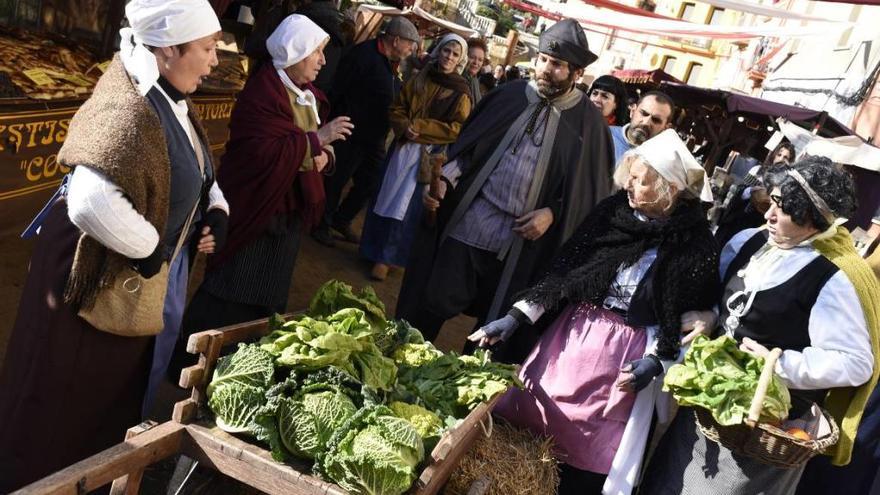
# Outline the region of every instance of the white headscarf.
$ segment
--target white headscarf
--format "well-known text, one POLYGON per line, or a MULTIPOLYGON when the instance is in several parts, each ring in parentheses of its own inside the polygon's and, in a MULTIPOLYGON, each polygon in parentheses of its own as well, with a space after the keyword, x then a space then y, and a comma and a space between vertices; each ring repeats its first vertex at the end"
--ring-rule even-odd
POLYGON ((310 19, 302 15, 294 14, 284 19, 266 41, 266 47, 272 58, 273 64, 276 69, 283 69, 293 65, 304 59, 316 50, 330 36, 325 31, 310 19))
POLYGON ((440 49, 445 45, 451 42, 457 42, 461 47, 461 57, 454 71, 454 72, 461 73, 467 65, 468 60, 467 53, 468 49, 466 40, 462 37, 454 33, 448 33, 433 44, 429 55, 432 60, 438 59, 440 55, 440 49))
POLYGON ((681 190, 688 190, 695 196, 706 202, 711 202, 713 198, 710 184, 706 177, 705 170, 693 156, 678 135, 673 129, 667 129, 630 151, 643 159, 666 180, 681 190))
POLYGON ((178 45, 197 40, 221 31, 220 23, 208 0, 131 0, 126 6, 126 16, 130 26, 120 30, 120 56, 127 72, 137 79, 138 90, 142 95, 146 94, 159 78, 158 62, 154 54, 147 49, 145 45, 155 47, 166 47, 178 45))
POLYGON ((302 15, 294 14, 284 19, 266 41, 267 49, 272 58, 273 64, 283 84, 297 95, 296 104, 310 106, 318 124, 321 124, 316 97, 311 90, 299 88, 289 77, 284 69, 302 61, 322 45, 330 37, 325 31, 310 19, 302 15))

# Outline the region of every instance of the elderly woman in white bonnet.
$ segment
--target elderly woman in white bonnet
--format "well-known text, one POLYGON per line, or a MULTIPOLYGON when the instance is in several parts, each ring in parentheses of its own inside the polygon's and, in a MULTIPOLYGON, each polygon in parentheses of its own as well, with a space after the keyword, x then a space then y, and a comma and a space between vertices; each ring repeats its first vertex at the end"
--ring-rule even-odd
POLYGON ((471 109, 470 88, 461 73, 467 63, 467 42, 461 37, 451 32, 436 42, 419 73, 408 81, 390 109, 390 120, 395 139, 375 206, 367 213, 360 250, 361 255, 374 263, 371 275, 375 280, 385 280, 391 266, 405 266, 418 223, 422 217, 421 194, 430 177, 428 155, 445 153, 446 146, 457 140, 459 132, 471 109))
POLYGON ((130 27, 120 30, 122 48, 98 83, 93 94, 73 118, 58 160, 73 170, 69 180, 39 217, 40 230, 0 379, 0 492, 9 492, 123 440, 127 428, 138 423, 154 355, 162 357, 155 333, 174 343, 182 315, 188 275, 190 246, 205 253, 215 249, 225 228, 228 207, 214 177, 209 144, 187 98, 217 64, 215 48, 221 24, 207 0, 132 0, 125 8, 130 27), (143 319, 117 311, 106 300, 124 292, 144 294, 138 307, 154 309, 143 319), (158 291, 140 291, 146 285, 156 287, 158 291))
POLYGON ((664 370, 678 357, 683 331, 693 332, 692 321, 714 304, 718 288, 717 251, 700 202, 711 198, 704 172, 675 132, 669 129, 629 152, 614 176, 620 191, 599 203, 553 261, 547 274, 516 303, 505 317, 487 324, 468 338, 486 346, 508 338, 521 326, 538 324, 543 334, 524 364, 520 375, 526 388, 509 392, 499 403, 495 411, 517 425, 554 437, 562 471, 559 494, 595 494, 631 492, 641 463, 664 370))
POLYGON ((294 14, 284 19, 266 42, 272 60, 253 71, 237 100, 230 123, 230 134, 218 176, 231 207, 229 235, 225 247, 209 259, 204 281, 188 308, 178 349, 174 368, 187 365, 185 349, 186 335, 196 331, 247 321, 285 312, 302 231, 317 224, 323 213, 324 192, 321 172, 333 164, 332 142, 351 135, 353 125, 345 115, 328 122, 329 107, 324 94, 312 84, 324 64, 323 50, 330 37, 316 23, 301 15, 294 14))

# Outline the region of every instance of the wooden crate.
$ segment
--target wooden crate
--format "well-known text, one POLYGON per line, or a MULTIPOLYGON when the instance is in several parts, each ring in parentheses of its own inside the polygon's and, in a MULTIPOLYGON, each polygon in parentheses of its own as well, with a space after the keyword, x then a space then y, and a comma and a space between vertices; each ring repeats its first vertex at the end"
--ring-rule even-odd
MULTIPOLYGON (((268 318, 251 322, 198 333, 191 336, 187 346, 188 352, 199 355, 198 363, 181 371, 180 386, 192 390, 189 398, 175 405, 172 420, 158 425, 152 422, 130 429, 124 442, 69 467, 20 490, 20 494, 82 494, 112 481, 111 495, 138 494, 142 473, 147 466, 177 454, 183 454, 236 480, 270 494, 303 495, 346 495, 346 491, 337 485, 329 483, 309 474, 309 466, 304 463, 281 464, 273 460, 266 449, 224 432, 203 417, 206 400, 205 390, 223 348, 241 342, 252 341, 268 333, 268 318)), ((439 492, 461 459, 481 434, 488 431, 491 411, 500 396, 490 402, 479 405, 455 428, 446 433, 429 455, 428 464, 414 483, 409 495, 433 495, 439 492)))

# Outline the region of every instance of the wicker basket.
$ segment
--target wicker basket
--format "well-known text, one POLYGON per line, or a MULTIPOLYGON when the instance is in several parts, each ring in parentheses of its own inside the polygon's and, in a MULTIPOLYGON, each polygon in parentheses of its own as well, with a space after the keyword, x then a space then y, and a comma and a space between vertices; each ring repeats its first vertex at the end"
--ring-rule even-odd
POLYGON ((700 407, 694 407, 697 424, 706 437, 736 453, 750 457, 763 463, 782 468, 790 468, 802 465, 811 458, 837 443, 839 436, 839 428, 831 416, 825 410, 823 413, 831 428, 831 432, 820 439, 803 440, 790 435, 780 428, 769 424, 758 422, 766 393, 772 378, 775 364, 782 352, 778 348, 772 350, 767 358, 746 420, 739 425, 725 426, 719 425, 708 410, 700 407))

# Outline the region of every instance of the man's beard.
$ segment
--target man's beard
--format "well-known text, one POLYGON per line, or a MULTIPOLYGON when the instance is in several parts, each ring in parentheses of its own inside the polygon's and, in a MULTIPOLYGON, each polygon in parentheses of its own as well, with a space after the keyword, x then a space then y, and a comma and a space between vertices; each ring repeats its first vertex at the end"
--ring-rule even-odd
POLYGON ((628 136, 632 142, 636 145, 640 145, 646 141, 650 138, 649 131, 646 126, 631 126, 628 130, 628 136))
POLYGON ((539 93, 543 98, 551 99, 567 92, 572 88, 574 79, 574 74, 570 74, 567 78, 561 81, 553 81, 549 78, 538 77, 536 81, 539 93))

